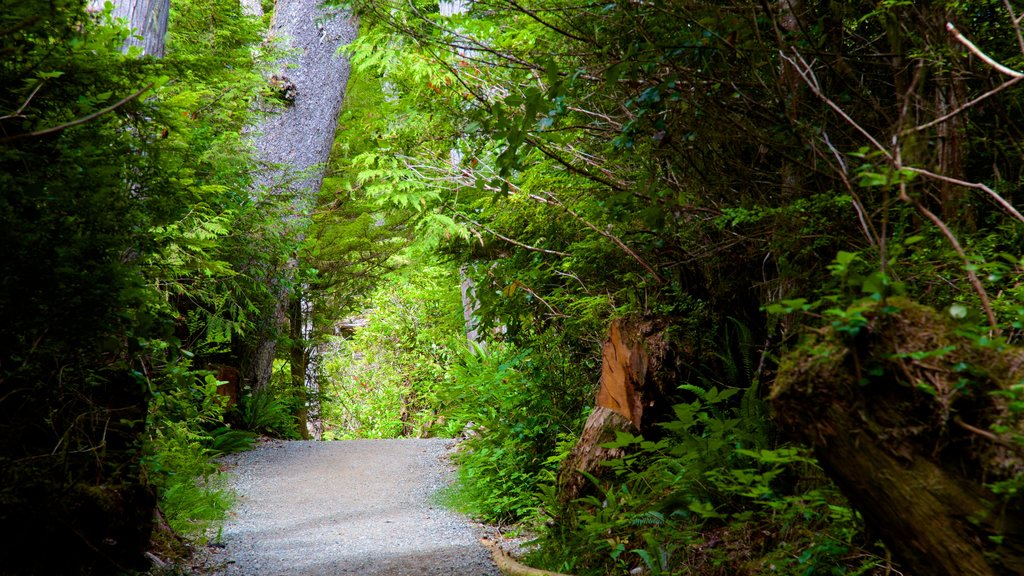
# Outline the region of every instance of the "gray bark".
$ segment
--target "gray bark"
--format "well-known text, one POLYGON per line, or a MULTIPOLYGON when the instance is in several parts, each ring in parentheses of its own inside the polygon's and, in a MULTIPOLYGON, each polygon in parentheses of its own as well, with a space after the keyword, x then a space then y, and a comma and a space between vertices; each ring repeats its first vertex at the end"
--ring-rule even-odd
MULTIPOLYGON (((268 114, 255 130, 253 140, 263 167, 255 178, 259 190, 293 195, 292 208, 286 219, 283 233, 301 239, 309 222, 324 175, 350 71, 349 59, 339 54, 339 49, 356 38, 358 26, 354 19, 342 10, 320 7, 317 0, 277 0, 268 38, 282 44, 286 55, 268 81, 276 89, 282 90, 283 99, 277 102, 266 101, 268 114)), ((253 387, 260 388, 269 383, 276 346, 276 335, 285 321, 289 295, 283 287, 278 294, 278 304, 263 330, 246 371, 246 378, 253 387)), ((243 6, 255 14, 259 4, 243 0, 243 6)), ((289 276, 297 264, 293 258, 283 276, 289 276)))
MULTIPOLYGON (((127 39, 123 48, 126 52, 132 45, 141 48, 144 55, 151 55, 157 57, 163 57, 170 5, 169 0, 114 0, 113 17, 125 19, 134 34, 127 39)), ((87 9, 91 12, 97 12, 102 10, 106 0, 91 0, 87 9)))

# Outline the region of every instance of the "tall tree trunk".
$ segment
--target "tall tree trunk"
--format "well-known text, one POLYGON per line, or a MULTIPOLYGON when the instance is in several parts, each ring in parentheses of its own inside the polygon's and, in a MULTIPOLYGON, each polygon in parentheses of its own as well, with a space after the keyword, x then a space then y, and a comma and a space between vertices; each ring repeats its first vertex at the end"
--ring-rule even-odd
MULTIPOLYGON (((162 58, 164 52, 170 5, 170 0, 114 0, 113 17, 125 19, 134 33, 126 39, 124 48, 126 52, 132 46, 142 49, 143 54, 162 58)), ((88 9, 93 12, 102 10, 107 0, 90 0, 88 9)))
MULTIPOLYGON (((267 81, 284 90, 286 97, 256 129, 253 140, 264 168, 256 176, 257 194, 270 193, 293 194, 292 210, 284 218, 282 234, 298 245, 309 222, 324 175, 350 70, 348 59, 338 53, 340 47, 352 41, 357 34, 357 23, 346 13, 309 0, 277 0, 269 36, 282 42, 290 55, 278 64, 278 71, 267 81)), ((269 273, 276 285, 276 306, 268 311, 254 346, 247 356, 243 371, 247 385, 258 389, 266 386, 271 375, 277 340, 288 313, 288 302, 292 297, 286 286, 292 283, 298 261, 293 257, 279 270, 269 273)), ((243 0, 247 10, 256 14, 258 9, 255 3, 243 0)))

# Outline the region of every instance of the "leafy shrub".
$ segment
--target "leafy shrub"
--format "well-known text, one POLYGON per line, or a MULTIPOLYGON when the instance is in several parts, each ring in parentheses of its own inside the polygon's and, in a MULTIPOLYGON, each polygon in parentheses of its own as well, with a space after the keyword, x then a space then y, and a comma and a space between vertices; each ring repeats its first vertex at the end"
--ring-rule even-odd
POLYGON ((371 296, 375 307, 366 313, 368 324, 358 329, 351 338, 332 337, 323 362, 328 375, 323 402, 326 439, 403 437, 445 432, 435 425, 438 418, 438 391, 450 385, 452 378, 450 366, 466 345, 456 272, 446 266, 426 265, 410 275, 409 270, 394 272, 371 296))
POLYGON ((566 384, 543 356, 505 344, 498 343, 465 355, 461 365, 454 367, 454 380, 442 395, 442 407, 452 431, 471 423, 473 433, 462 445, 454 459, 459 466, 457 481, 448 498, 451 505, 464 512, 489 522, 504 522, 520 520, 535 514, 539 483, 553 473, 559 460, 557 454, 567 453, 566 442, 575 437, 574 428, 565 426, 563 422, 581 419, 578 409, 567 415, 561 393, 566 384))
POLYGON ((656 442, 622 432, 610 446, 626 449, 626 456, 605 463, 613 473, 607 484, 591 477, 597 492, 568 505, 559 504, 553 486, 545 489, 547 510, 558 511, 540 538, 543 546, 534 561, 549 567, 582 575, 626 574, 639 567, 649 574, 754 574, 768 572, 793 575, 867 573, 884 564, 881 559, 866 552, 859 522, 832 485, 826 482, 813 460, 797 448, 785 446, 770 448, 756 420, 740 417, 745 409, 732 399, 741 389, 684 387, 697 398, 674 406, 675 418, 660 425, 667 434, 656 442))
POLYGON ((210 432, 211 441, 210 450, 215 454, 226 454, 251 450, 254 446, 254 442, 257 436, 253 431, 233 429, 226 427, 219 427, 210 432))
POLYGON ((288 399, 268 388, 264 388, 252 392, 244 397, 242 401, 242 422, 246 429, 250 431, 285 438, 298 438, 297 424, 292 406, 288 399))

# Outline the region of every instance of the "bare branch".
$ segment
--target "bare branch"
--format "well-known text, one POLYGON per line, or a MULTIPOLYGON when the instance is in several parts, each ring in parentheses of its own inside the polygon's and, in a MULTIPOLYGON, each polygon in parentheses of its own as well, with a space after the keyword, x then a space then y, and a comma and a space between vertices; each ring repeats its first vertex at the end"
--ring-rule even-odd
POLYGON ((563 252, 535 247, 522 243, 498 233, 486 226, 480 223, 461 215, 458 215, 471 224, 483 229, 490 234, 506 242, 530 251, 563 257, 567 257, 571 254, 563 252))
POLYGON ((0 144, 6 143, 26 138, 39 137, 63 131, 63 130, 86 123, 112 111, 137 98, 154 86, 154 83, 151 83, 133 94, 108 107, 83 117, 70 122, 42 130, 14 135, 6 138, 0 139, 0 144))
POLYGON ((799 62, 789 57, 784 53, 780 51, 780 56, 791 64, 801 77, 812 92, 837 113, 848 123, 870 141, 874 147, 892 161, 892 156, 890 152, 868 132, 855 121, 840 107, 830 99, 824 95, 810 65, 805 61, 798 51, 794 48, 794 53, 799 62))
POLYGON ((996 61, 983 52, 967 38, 961 34, 951 22, 947 22, 946 28, 956 39, 975 55, 996 70, 1006 75, 1016 78, 1024 77, 1024 72, 1020 72, 1012 69, 996 61))
MULTIPOLYGON (((949 228, 939 217, 929 210, 918 200, 908 195, 906 182, 901 182, 899 186, 899 196, 900 200, 912 206, 937 227, 960 257, 964 264, 964 270, 968 277, 969 281, 977 294, 988 319, 991 329, 995 332, 999 332, 998 323, 983 285, 971 265, 970 259, 953 233, 949 228)), ((898 171, 903 168, 900 149, 896 148, 895 167, 898 171)))
POLYGON ((1024 35, 1021 30, 1021 19, 1017 17, 1013 8, 1009 1, 1010 0, 1004 0, 1004 5, 1009 15, 1014 28, 1020 50, 1024 55, 1024 35))
POLYGON ((7 119, 23 117, 22 114, 23 112, 45 83, 45 80, 40 82, 23 103, 13 114, 0 117, 0 120, 7 120, 7 119))
POLYGON ((1024 80, 1024 76, 1010 79, 989 91, 966 103, 954 110, 940 117, 921 125, 904 130, 900 135, 901 136, 922 131, 941 123, 963 112, 994 95, 1016 84, 1022 80, 1024 80))
POLYGON ((1024 216, 1015 207, 1002 197, 990 187, 981 183, 966 181, 934 173, 922 168, 910 167, 904 167, 907 170, 926 177, 969 188, 979 189, 985 192, 998 204, 1018 220, 1024 223, 1024 216))
POLYGON ((589 228, 600 235, 610 240, 642 266, 648 273, 652 275, 659 284, 663 284, 667 281, 659 274, 645 261, 630 248, 620 239, 611 233, 601 229, 584 218, 572 209, 565 205, 550 193, 544 193, 552 202, 562 208, 567 212, 589 228))

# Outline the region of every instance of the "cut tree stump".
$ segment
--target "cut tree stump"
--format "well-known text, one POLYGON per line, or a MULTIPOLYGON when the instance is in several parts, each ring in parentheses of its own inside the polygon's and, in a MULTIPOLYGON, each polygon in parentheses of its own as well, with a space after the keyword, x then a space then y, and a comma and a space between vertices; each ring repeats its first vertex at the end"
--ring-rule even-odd
POLYGON ((776 419, 788 435, 812 446, 820 463, 909 574, 972 576, 1024 574, 1024 520, 1021 494, 999 496, 990 489, 994 483, 1019 477, 1024 469, 1023 447, 1013 441, 1024 431, 1020 412, 1012 410, 1008 393, 1024 379, 1024 349, 981 347, 959 334, 948 319, 930 309, 904 299, 890 299, 863 313, 870 321, 853 335, 828 328, 783 359, 771 399, 776 419))
POLYGON ((558 477, 559 500, 569 502, 581 496, 590 482, 584 473, 598 477, 602 475, 601 462, 622 456, 621 450, 605 448, 601 445, 616 440, 616 432, 651 433, 654 424, 665 416, 668 393, 678 382, 679 371, 674 352, 666 336, 667 322, 646 319, 621 319, 613 322, 602 348, 602 371, 596 406, 589 416, 577 445, 563 462, 558 477))

